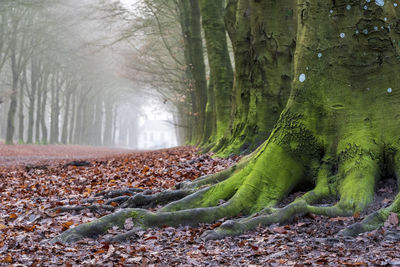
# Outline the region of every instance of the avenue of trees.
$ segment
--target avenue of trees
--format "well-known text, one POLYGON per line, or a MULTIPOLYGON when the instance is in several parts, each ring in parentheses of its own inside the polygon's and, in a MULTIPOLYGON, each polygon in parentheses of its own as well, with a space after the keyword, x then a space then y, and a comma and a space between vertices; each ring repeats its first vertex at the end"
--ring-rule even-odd
MULTIPOLYGON (((79 2, 52 1, 48 0, 22 1, 9 0, 0 2, 0 138, 8 144, 23 143, 34 144, 58 144, 116 145, 115 144, 127 145, 135 139, 126 136, 136 134, 137 113, 133 112, 129 118, 118 116, 119 108, 127 102, 135 92, 129 90, 127 81, 115 74, 114 63, 109 52, 93 44, 96 40, 104 37, 97 33, 96 18, 103 15, 100 9, 96 10, 79 2), (118 127, 126 124, 127 121, 133 127, 118 127)), ((131 104, 139 108, 139 102, 131 104)))
MULTIPOLYGON (((363 212, 372 201, 377 181, 391 176, 399 179, 400 157, 399 121, 400 83, 398 74, 400 66, 400 13, 398 3, 392 0, 345 0, 337 1, 283 0, 226 0, 160 0, 144 2, 143 9, 152 16, 143 15, 143 25, 157 31, 160 46, 146 47, 159 67, 148 72, 149 77, 158 77, 159 85, 172 85, 175 79, 179 80, 172 90, 166 90, 166 101, 180 102, 180 92, 186 92, 182 106, 176 105, 189 142, 224 155, 251 151, 236 165, 222 172, 181 184, 174 189, 151 195, 136 193, 119 206, 124 208, 90 223, 67 230, 52 241, 70 242, 102 234, 115 225, 123 226, 126 219, 132 218, 135 228, 113 240, 123 240, 139 229, 162 226, 195 225, 199 223, 210 223, 222 218, 246 214, 250 217, 227 221, 218 228, 205 234, 205 238, 219 238, 229 235, 237 235, 258 226, 284 222, 307 213, 331 216, 349 216, 363 212), (283 208, 276 208, 277 204, 291 192, 306 185, 309 191, 283 208), (317 205, 330 196, 338 199, 333 206, 317 205), (140 208, 151 207, 153 203, 166 205, 154 212, 140 208), (229 45, 226 33, 230 39, 234 61, 234 68, 230 60, 229 45), (181 41, 180 50, 175 50, 176 40, 181 41), (173 92, 177 96, 171 100, 173 92)), ((352 235, 375 229, 382 225, 391 213, 400 213, 400 197, 396 196, 391 205, 376 211, 361 222, 345 229, 339 234, 352 235)), ((142 74, 148 65, 144 64, 137 72, 142 74)), ((96 207, 112 209, 108 206, 96 207)))

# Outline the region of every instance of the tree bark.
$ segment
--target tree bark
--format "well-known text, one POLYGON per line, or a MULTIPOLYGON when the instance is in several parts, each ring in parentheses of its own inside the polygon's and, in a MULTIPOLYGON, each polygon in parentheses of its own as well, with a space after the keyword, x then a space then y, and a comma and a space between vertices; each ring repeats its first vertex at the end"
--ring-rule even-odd
POLYGON ((205 117, 207 101, 207 85, 204 60, 202 38, 201 34, 200 13, 199 3, 198 0, 179 0, 180 16, 181 27, 184 40, 184 49, 187 78, 187 84, 191 92, 192 111, 191 134, 189 141, 193 144, 197 144, 201 142, 204 132, 205 117))
POLYGON ((210 142, 223 138, 229 127, 231 116, 231 108, 233 77, 233 72, 228 49, 224 20, 225 6, 225 0, 200 0, 202 22, 207 48, 207 52, 210 71, 209 89, 207 107, 208 120, 205 121, 206 128, 205 138, 211 139, 210 142))
POLYGON ((233 119, 230 133, 220 140, 219 154, 225 156, 232 154, 252 151, 264 141, 265 137, 269 135, 287 101, 290 92, 293 75, 293 58, 296 41, 296 27, 297 21, 295 0, 278 1, 264 1, 230 0, 227 5, 225 23, 233 45, 236 70, 235 75, 233 111, 233 119))

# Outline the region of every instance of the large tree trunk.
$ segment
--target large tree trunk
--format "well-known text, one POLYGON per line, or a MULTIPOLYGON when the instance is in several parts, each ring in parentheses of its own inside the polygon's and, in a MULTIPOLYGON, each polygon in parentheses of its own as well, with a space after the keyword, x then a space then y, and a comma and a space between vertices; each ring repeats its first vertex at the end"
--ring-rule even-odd
POLYGON ((296 41, 296 21, 297 21, 295 0, 273 1, 230 0, 227 5, 226 26, 233 45, 235 62, 235 75, 232 132, 220 140, 220 155, 227 155, 253 151, 270 133, 286 103, 289 95, 293 76, 293 57, 296 41))
MULTIPOLYGON (((294 59, 294 78, 290 98, 271 134, 265 143, 234 167, 213 176, 180 186, 184 189, 180 193, 193 188, 196 192, 169 204, 155 213, 135 208, 125 209, 94 221, 68 230, 53 241, 70 242, 104 233, 115 225, 123 225, 126 219, 131 218, 134 222, 135 227, 142 228, 166 225, 172 226, 208 222, 240 214, 258 214, 242 219, 226 222, 216 229, 205 234, 205 238, 219 238, 229 235, 236 235, 259 226, 285 222, 297 216, 309 213, 330 216, 350 216, 362 212, 373 201, 375 184, 384 175, 396 175, 399 180, 400 158, 399 124, 400 108, 400 65, 399 48, 394 45, 400 37, 398 21, 400 10, 387 1, 351 1, 350 5, 342 1, 319 1, 299 0, 299 28, 297 38, 298 45, 294 59), (289 193, 304 184, 314 185, 313 189, 282 208, 274 208, 289 193), (332 206, 316 205, 328 197, 335 197, 339 200, 332 206), (221 205, 221 199, 226 201, 221 205)), ((363 221, 344 230, 340 234, 355 235, 364 231, 370 231, 384 224, 391 212, 400 214, 400 193, 391 205, 372 214, 363 221)), ((135 196, 129 201, 137 207, 139 197, 135 196)), ((272 0, 264 2, 276 3, 272 0)))
POLYGON ((207 139, 211 142, 222 139, 228 129, 230 120, 231 112, 232 89, 233 83, 233 72, 228 49, 225 25, 224 22, 225 5, 225 0, 200 0, 202 22, 207 48, 208 60, 210 68, 210 75, 207 108, 207 119, 205 122, 205 132, 203 137, 207 139))
POLYGON ((195 144, 200 143, 204 133, 204 128, 207 99, 207 85, 204 60, 202 38, 201 34, 200 15, 199 0, 179 0, 180 15, 180 19, 184 41, 184 49, 187 78, 187 84, 191 92, 192 110, 192 120, 190 125, 191 129, 190 143, 195 144))

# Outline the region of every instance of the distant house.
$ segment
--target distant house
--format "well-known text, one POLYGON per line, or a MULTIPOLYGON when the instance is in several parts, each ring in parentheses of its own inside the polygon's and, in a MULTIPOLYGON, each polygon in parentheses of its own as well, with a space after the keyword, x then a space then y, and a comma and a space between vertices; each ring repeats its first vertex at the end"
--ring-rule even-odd
POLYGON ((154 149, 167 148, 177 146, 177 139, 176 135, 175 128, 170 122, 162 120, 149 120, 144 122, 144 123, 139 129, 138 149, 154 149))

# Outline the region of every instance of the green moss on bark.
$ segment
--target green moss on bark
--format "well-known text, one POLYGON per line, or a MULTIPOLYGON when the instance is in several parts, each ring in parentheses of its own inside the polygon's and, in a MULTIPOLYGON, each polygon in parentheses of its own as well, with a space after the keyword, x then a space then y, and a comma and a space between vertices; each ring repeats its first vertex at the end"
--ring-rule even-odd
POLYGON ((292 68, 296 34, 296 8, 295 1, 290 0, 280 1, 255 1, 239 0, 228 2, 226 21, 227 28, 234 48, 235 68, 235 75, 233 113, 233 119, 230 133, 219 140, 219 144, 215 148, 219 156, 226 156, 243 152, 250 152, 260 145, 271 132, 281 112, 285 106, 289 95, 293 76, 292 68))

